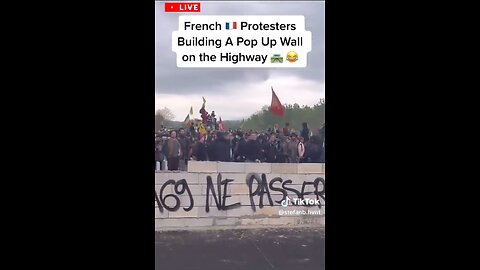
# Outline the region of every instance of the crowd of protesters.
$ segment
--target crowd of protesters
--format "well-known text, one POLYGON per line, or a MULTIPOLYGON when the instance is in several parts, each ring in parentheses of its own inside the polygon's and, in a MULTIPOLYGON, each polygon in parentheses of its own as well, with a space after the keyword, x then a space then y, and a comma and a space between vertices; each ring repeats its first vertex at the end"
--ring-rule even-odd
POLYGON ((244 131, 240 129, 236 130, 221 131, 209 130, 203 135, 197 133, 193 127, 172 130, 162 129, 155 133, 155 156, 156 170, 180 170, 185 171, 189 160, 205 161, 275 163, 325 163, 325 124, 319 130, 311 131, 307 123, 303 123, 301 131, 295 132, 287 122, 283 128, 276 127, 263 131, 256 131, 252 130, 244 131))

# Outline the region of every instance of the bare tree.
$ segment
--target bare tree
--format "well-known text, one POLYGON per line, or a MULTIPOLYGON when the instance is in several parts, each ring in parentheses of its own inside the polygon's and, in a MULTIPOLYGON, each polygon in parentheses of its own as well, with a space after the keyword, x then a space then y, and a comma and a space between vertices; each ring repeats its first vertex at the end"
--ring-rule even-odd
POLYGON ((155 129, 157 130, 161 129, 162 126, 167 125, 169 124, 167 123, 173 120, 175 116, 171 111, 171 110, 166 107, 162 108, 164 109, 158 109, 155 114, 155 129))
POLYGON ((172 121, 175 117, 175 116, 171 110, 169 108, 165 107, 162 109, 157 110, 157 114, 160 114, 164 119, 168 121, 172 121))

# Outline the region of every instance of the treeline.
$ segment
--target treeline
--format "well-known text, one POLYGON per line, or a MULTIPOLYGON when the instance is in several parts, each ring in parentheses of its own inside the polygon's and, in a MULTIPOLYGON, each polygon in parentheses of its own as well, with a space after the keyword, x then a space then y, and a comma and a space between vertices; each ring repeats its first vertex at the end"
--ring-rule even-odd
POLYGON ((261 111, 257 112, 247 119, 239 123, 243 130, 247 130, 251 129, 258 130, 263 130, 267 128, 273 128, 274 124, 278 124, 280 128, 284 127, 286 122, 290 122, 290 128, 297 130, 301 130, 303 122, 307 122, 311 130, 319 130, 325 121, 325 100, 321 99, 319 102, 311 107, 305 105, 301 106, 297 104, 284 104, 285 112, 284 118, 272 114, 269 110, 269 106, 264 106, 261 111))
MULTIPOLYGON (((321 99, 318 103, 310 107, 305 105, 301 106, 297 104, 285 104, 285 117, 279 117, 272 114, 269 110, 269 106, 265 105, 262 109, 248 118, 243 120, 224 120, 224 127, 227 129, 235 129, 242 128, 243 130, 247 130, 251 129, 261 131, 272 127, 277 123, 281 129, 284 127, 286 122, 290 122, 290 127, 298 131, 301 130, 303 122, 307 122, 311 130, 319 130, 325 121, 325 100, 321 99)), ((162 124, 166 127, 173 128, 178 128, 183 127, 183 122, 179 121, 171 121, 172 117, 165 117, 163 112, 158 111, 155 118, 155 129, 158 130, 162 124)))

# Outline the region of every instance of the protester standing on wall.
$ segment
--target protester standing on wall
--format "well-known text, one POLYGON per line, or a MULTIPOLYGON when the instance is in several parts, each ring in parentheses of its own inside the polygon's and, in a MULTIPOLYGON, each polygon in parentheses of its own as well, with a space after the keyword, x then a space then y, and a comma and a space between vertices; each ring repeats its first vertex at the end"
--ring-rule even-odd
POLYGON ((195 160, 200 161, 206 161, 208 160, 207 153, 207 145, 205 141, 205 137, 203 136, 201 136, 199 140, 198 140, 193 148, 193 151, 192 156, 195 160))
POLYGON ((308 142, 308 141, 310 137, 310 131, 308 127, 308 124, 305 122, 303 122, 302 125, 301 137, 303 137, 304 141, 304 142, 308 142))
POLYGON ((179 142, 176 137, 176 131, 172 130, 170 133, 170 138, 168 139, 163 147, 164 148, 164 152, 167 157, 168 165, 168 169, 172 171, 174 170, 178 170, 179 166, 179 161, 181 154, 181 147, 179 142))
POLYGON ((223 132, 217 132, 216 137, 217 137, 213 143, 212 147, 211 145, 211 150, 212 156, 209 156, 210 160, 213 161, 217 161, 226 162, 230 161, 230 151, 229 142, 223 132))
POLYGON ((179 159, 179 170, 186 171, 187 164, 189 157, 190 149, 190 143, 186 135, 185 129, 181 128, 179 130, 178 141, 180 145, 181 149, 181 153, 179 159))
POLYGON ((157 136, 155 139, 155 167, 157 170, 157 162, 161 164, 164 158, 164 156, 162 150, 162 141, 161 137, 157 136))
POLYGON ((290 137, 291 137, 289 142, 288 143, 288 150, 287 152, 289 156, 289 162, 292 163, 297 163, 298 161, 298 145, 299 141, 296 134, 294 133, 292 133, 290 137))

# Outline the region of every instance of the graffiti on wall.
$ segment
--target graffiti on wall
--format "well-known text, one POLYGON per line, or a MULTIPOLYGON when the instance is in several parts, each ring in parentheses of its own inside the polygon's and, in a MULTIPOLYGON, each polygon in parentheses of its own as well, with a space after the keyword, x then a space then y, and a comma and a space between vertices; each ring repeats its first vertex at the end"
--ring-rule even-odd
MULTIPOLYGON (((271 206, 278 205, 290 195, 294 194, 299 199, 304 199, 306 195, 314 195, 321 204, 315 205, 321 208, 325 206, 325 181, 322 177, 318 177, 311 181, 303 181, 300 191, 291 186, 293 181, 289 179, 285 180, 280 177, 276 177, 268 181, 266 174, 261 174, 251 173, 246 176, 245 183, 248 187, 249 193, 250 205, 255 212, 256 208, 255 199, 258 198, 258 207, 262 208, 267 205, 271 206), (272 200, 271 191, 279 192, 284 196, 279 200, 272 200), (306 190, 308 186, 313 186, 313 191, 306 192, 306 190)), ((185 211, 191 211, 195 204, 193 196, 186 179, 175 180, 171 179, 163 184, 158 193, 155 189, 155 198, 156 206, 162 214, 165 210, 174 212, 179 210, 181 204, 179 195, 188 195, 189 201, 188 206, 181 208, 185 211), (166 204, 166 200, 171 197, 175 203, 166 204), (173 186, 172 192, 167 192, 166 187, 173 186)), ((228 210, 237 208, 241 206, 240 202, 227 205, 225 200, 233 196, 227 193, 227 186, 236 180, 232 179, 222 179, 222 174, 218 173, 215 184, 211 176, 206 177, 207 182, 205 199, 206 203, 204 211, 209 212, 210 208, 211 196, 218 210, 228 210)))

